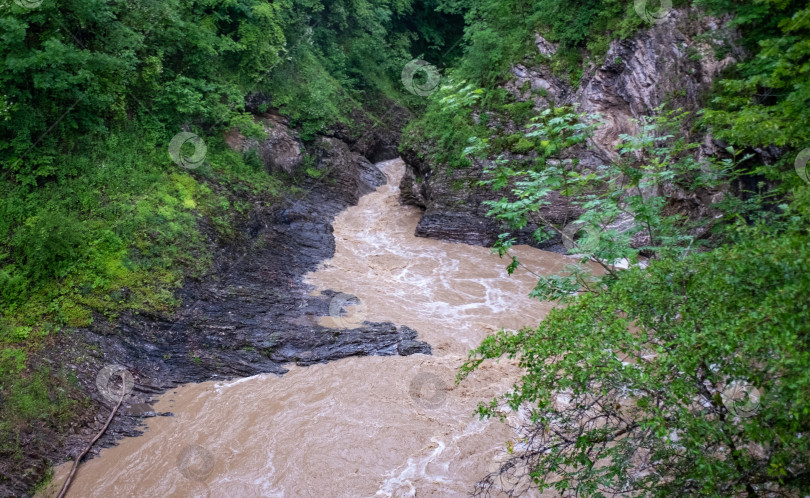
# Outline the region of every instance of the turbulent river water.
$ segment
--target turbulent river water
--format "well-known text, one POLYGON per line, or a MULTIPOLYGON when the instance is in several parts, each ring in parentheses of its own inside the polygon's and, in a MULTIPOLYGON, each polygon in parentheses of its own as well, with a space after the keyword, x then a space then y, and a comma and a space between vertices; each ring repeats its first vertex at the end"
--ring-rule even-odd
MULTIPOLYGON (((144 496, 464 496, 507 455, 507 443, 515 434, 499 421, 481 421, 473 414, 477 404, 507 390, 519 375, 515 366, 505 361, 487 364, 459 385, 454 384, 455 372, 472 349, 490 332, 538 323, 551 306, 527 297, 537 279, 524 270, 508 277, 504 261, 485 248, 413 237, 420 210, 398 204, 398 185, 405 168, 401 159, 377 164, 389 181, 338 216, 334 223, 336 254, 305 278, 317 294, 326 288, 341 293, 333 301, 331 316, 311 318, 331 327, 346 328, 364 320, 410 326, 433 347, 433 355, 355 357, 307 367, 292 367, 285 376, 262 375, 230 381, 184 385, 160 397, 154 410, 174 413, 173 417, 148 418, 145 435, 126 439, 82 465, 67 496, 79 497, 144 496), (357 296, 360 302, 345 299, 347 295, 357 296)), ((571 261, 568 257, 523 246, 514 249, 521 261, 537 273, 551 273, 571 261)), ((69 469, 66 464, 57 469, 53 485, 59 485, 69 469)))

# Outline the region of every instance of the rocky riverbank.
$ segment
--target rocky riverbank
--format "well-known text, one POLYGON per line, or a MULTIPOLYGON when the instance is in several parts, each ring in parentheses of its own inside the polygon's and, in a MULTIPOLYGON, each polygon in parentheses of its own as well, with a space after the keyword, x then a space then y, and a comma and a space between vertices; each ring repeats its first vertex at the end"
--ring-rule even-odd
POLYGON ((267 168, 290 176, 296 187, 281 199, 250 198, 251 208, 236 231, 236 240, 222 242, 204 217, 200 220, 214 250, 214 265, 203 279, 188 280, 178 294, 182 305, 170 315, 152 316, 127 312, 113 321, 97 315, 91 328, 69 330, 53 337, 51 345, 39 360, 66 371, 75 382, 70 394, 81 407, 79 418, 73 421, 68 435, 40 431, 21 443, 26 453, 20 456, 24 471, 0 478, 0 496, 25 496, 50 468, 79 453, 99 430, 116 401, 99 390, 96 377, 106 365, 120 365, 132 374, 134 385, 109 429, 90 453, 91 457, 120 438, 141 433, 143 417, 172 415, 155 413, 149 403, 153 396, 184 383, 268 373, 284 374, 286 364, 309 365, 356 355, 405 355, 431 352, 430 345, 417 339, 417 330, 388 323, 367 323, 337 330, 319 325, 317 318, 344 313, 345 295, 335 304, 336 291, 311 296, 312 289, 301 278, 335 253, 331 222, 335 215, 386 181, 384 176, 364 154, 377 161, 395 157, 399 130, 393 117, 385 127, 378 124, 363 134, 346 129, 305 144, 280 116, 267 115, 263 121, 269 131, 267 141, 252 143, 232 132, 228 144, 237 149, 256 147, 267 168), (304 158, 310 156, 309 172, 302 171, 304 158))

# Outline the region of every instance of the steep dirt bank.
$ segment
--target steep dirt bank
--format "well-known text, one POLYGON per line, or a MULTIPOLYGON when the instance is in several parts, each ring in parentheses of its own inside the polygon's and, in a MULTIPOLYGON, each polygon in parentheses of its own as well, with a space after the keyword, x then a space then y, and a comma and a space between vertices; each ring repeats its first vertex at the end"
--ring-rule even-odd
MULTIPOLYGON (((585 68, 577 86, 555 74, 547 64, 537 62, 553 55, 559 49, 536 33, 534 41, 537 51, 536 56, 512 65, 501 86, 519 102, 532 102, 535 115, 552 106, 574 106, 587 115, 599 114, 603 123, 585 147, 574 147, 563 159, 577 159, 581 168, 594 168, 617 158, 616 145, 621 134, 632 134, 639 130, 639 119, 656 113, 659 106, 694 111, 700 108, 715 78, 726 68, 738 61, 742 55, 736 44, 738 35, 729 25, 729 19, 709 18, 698 9, 673 9, 664 20, 626 40, 614 40, 602 62, 585 68)), ((432 143, 417 140, 401 150, 408 167, 401 186, 401 201, 424 208, 425 213, 416 230, 416 235, 488 246, 496 241, 499 234, 509 231, 508 227, 486 216, 489 209, 483 202, 502 198, 508 190, 495 192, 489 186, 479 187, 477 182, 485 178, 483 171, 487 161, 477 161, 468 168, 454 169, 432 160, 432 143)), ((663 194, 670 198, 672 211, 692 216, 711 217, 711 205, 723 196, 717 191, 687 191, 674 184, 664 187, 663 194)), ((542 218, 554 224, 564 225, 581 215, 562 197, 552 192, 549 205, 541 211, 542 218)), ((490 112, 488 129, 506 135, 523 131, 528 122, 516 122, 490 112)), ((702 143, 701 155, 723 152, 723 144, 716 143, 710 136, 690 136, 694 140, 702 143)), ((504 150, 506 158, 518 161, 533 159, 532 153, 523 154, 504 150)), ((528 235, 536 229, 535 224, 518 234, 521 242, 532 243, 528 235)), ((547 248, 560 245, 558 236, 543 246, 547 248)), ((689 137, 692 132, 687 122, 682 134, 689 137)))
POLYGON ((69 455, 77 455, 102 426, 116 400, 104 396, 97 384, 97 375, 107 365, 121 365, 131 373, 135 384, 110 428, 91 452, 91 456, 125 436, 139 434, 143 418, 157 415, 149 404, 151 397, 179 384, 267 373, 284 374, 286 364, 309 365, 355 355, 405 355, 430 352, 430 346, 418 340, 416 330, 387 323, 367 323, 338 330, 320 326, 315 318, 344 313, 345 295, 334 301, 335 291, 311 297, 311 288, 301 277, 334 254, 335 246, 331 223, 335 215, 386 180, 382 174, 358 149, 379 159, 396 153, 389 142, 399 136, 399 130, 379 126, 367 134, 346 131, 304 145, 292 130, 280 119, 267 142, 259 144, 267 167, 290 174, 297 185, 296 192, 268 205, 268 199, 250 198, 251 209, 237 229, 237 240, 224 243, 204 218, 201 222, 215 250, 213 267, 205 278, 187 281, 179 294, 182 304, 172 315, 160 316, 127 313, 113 321, 97 315, 91 328, 65 331, 55 337, 39 361, 67 371, 74 383, 68 394, 79 402, 81 416, 72 422, 69 434, 57 434, 44 428, 23 437, 24 454, 1 465, 0 496, 25 496, 42 479, 50 465, 64 462, 69 455), (315 159, 309 165, 317 174, 305 174, 299 166, 304 153, 315 159))

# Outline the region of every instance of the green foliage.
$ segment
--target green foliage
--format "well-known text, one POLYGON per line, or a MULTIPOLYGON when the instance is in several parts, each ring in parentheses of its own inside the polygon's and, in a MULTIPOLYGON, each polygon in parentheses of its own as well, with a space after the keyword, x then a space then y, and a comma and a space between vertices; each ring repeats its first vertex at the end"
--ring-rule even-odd
POLYGON ((516 103, 514 96, 499 86, 510 77, 509 66, 527 59, 548 64, 558 76, 571 78, 576 85, 581 73, 583 54, 598 58, 606 54, 610 39, 631 36, 643 23, 630 3, 613 0, 592 0, 582 3, 562 3, 558 0, 531 2, 523 0, 441 0, 438 9, 454 15, 464 15, 466 21, 464 54, 449 71, 440 90, 431 96, 425 113, 408 127, 403 135, 403 147, 429 148, 426 158, 431 162, 454 168, 469 166, 469 162, 463 151, 473 137, 489 137, 492 148, 521 154, 532 150, 527 141, 513 142, 502 136, 502 129, 510 122, 519 125, 528 121, 534 112, 532 99, 516 103), (560 47, 551 60, 542 60, 535 44, 536 32, 560 47), (468 94, 477 88, 480 99, 470 100, 468 94), (450 98, 465 105, 452 107, 447 105, 450 98))
POLYGON ((464 36, 467 46, 463 57, 457 63, 458 77, 469 80, 474 84, 489 87, 506 79, 508 66, 528 56, 534 58, 539 55, 534 44, 534 33, 539 33, 549 41, 559 44, 560 50, 553 58, 552 65, 562 75, 578 72, 585 52, 596 59, 606 54, 610 39, 628 37, 644 24, 641 18, 634 12, 632 3, 615 0, 590 0, 583 2, 562 2, 558 0, 527 1, 523 0, 442 0, 440 8, 450 13, 464 14, 467 25, 464 36))
POLYGON ((93 5, 47 1, 35 9, 25 9, 14 6, 0 20, 4 26, 2 86, 8 90, 7 99, 12 102, 10 116, 0 124, 0 153, 9 159, 8 166, 20 182, 35 182, 39 177, 66 176, 74 172, 56 169, 55 158, 84 144, 135 114, 149 112, 165 125, 174 125, 190 119, 226 119, 229 108, 237 107, 241 96, 240 85, 248 85, 265 70, 280 61, 279 53, 285 41, 280 29, 284 20, 278 11, 281 4, 268 8, 257 1, 226 3, 203 1, 190 2, 98 2, 93 5), (36 144, 36 152, 28 152, 36 144))
POLYGON ((41 216, 36 216, 26 221, 24 225, 17 230, 12 240, 12 244, 15 249, 16 260, 20 266, 26 269, 30 278, 35 281, 56 277, 64 277, 75 262, 79 259, 84 248, 84 231, 81 222, 61 214, 44 212, 41 216))
MULTIPOLYGON (((166 149, 169 137, 144 125, 133 130, 126 128, 112 133, 89 154, 63 157, 64 164, 84 169, 84 175, 46 183, 36 188, 5 179, 0 186, 5 193, 0 204, 0 230, 6 235, 0 246, 0 296, 4 312, 0 320, 12 330, 19 326, 47 330, 50 325, 85 326, 91 324, 93 311, 112 317, 124 309, 162 311, 177 304, 173 292, 185 276, 203 273, 210 259, 205 236, 198 225, 199 216, 209 216, 227 239, 237 217, 245 216, 213 192, 212 184, 233 196, 254 195, 272 196, 280 192, 281 182, 269 176, 263 165, 248 165, 242 155, 230 150, 221 137, 206 137, 208 146, 207 162, 193 176, 170 161, 166 149)), ((251 119, 243 125, 256 128, 251 119)))
POLYGON ((50 391, 50 372, 47 368, 33 374, 30 378, 16 382, 10 387, 11 393, 8 397, 8 403, 16 406, 20 418, 46 418, 65 409, 65 405, 71 404, 64 392, 50 391))
MULTIPOLYGON (((305 139, 347 117, 349 112, 360 107, 355 98, 373 96, 381 81, 398 80, 403 65, 411 58, 407 48, 422 37, 405 32, 414 9, 411 1, 368 0, 329 2, 286 0, 269 3, 262 0, 166 2, 113 0, 88 4, 47 0, 33 10, 11 3, 0 17, 1 88, 0 151, 4 169, 20 182, 33 185, 41 179, 70 176, 78 170, 57 168, 61 154, 85 151, 98 138, 138 116, 158 123, 164 129, 175 129, 183 123, 194 123, 211 129, 238 119, 244 109, 244 97, 251 91, 263 91, 271 97, 271 105, 292 118, 294 124, 301 126, 305 139)), ((445 40, 433 39, 436 48, 445 40)))
POLYGON ((754 28, 759 36, 758 51, 753 58, 740 64, 733 78, 724 79, 719 82, 719 87, 705 116, 705 120, 715 135, 737 146, 759 146, 774 145, 798 150, 810 145, 808 134, 810 123, 806 110, 810 104, 810 72, 806 69, 810 63, 810 7, 798 8, 798 2, 762 2, 743 9, 742 15, 748 13, 751 17, 738 20, 746 29, 748 24, 760 23, 766 11, 770 18, 764 25, 773 26, 776 21, 778 28, 770 32, 763 32, 761 25, 754 28))
POLYGON ((462 152, 470 136, 483 128, 481 125, 475 126, 472 117, 475 103, 480 99, 482 91, 462 82, 457 83, 451 80, 432 95, 425 116, 420 120, 412 123, 404 130, 402 147, 415 147, 423 141, 428 141, 435 152, 431 159, 448 165, 452 168, 467 167, 470 163, 462 152))
POLYGON ((25 367, 27 356, 24 351, 13 348, 3 348, 0 352, 0 375, 16 374, 23 370, 25 367))
MULTIPOLYGON (((75 396, 76 386, 69 383, 69 375, 63 371, 55 372, 47 367, 42 367, 22 375, 19 370, 7 370, 3 368, 7 350, 0 350, 0 397, 4 402, 0 406, 0 454, 17 458, 21 456, 21 442, 19 436, 21 429, 35 419, 39 425, 45 423, 64 431, 75 414, 77 403, 71 396, 75 396)), ((35 440, 45 435, 31 434, 35 440)))
POLYGON ((518 102, 512 94, 501 88, 488 90, 448 77, 440 88, 429 97, 429 103, 423 115, 410 123, 403 133, 401 149, 408 148, 425 151, 428 162, 452 168, 463 168, 471 165, 466 149, 474 137, 486 137, 491 149, 498 151, 513 151, 520 154, 530 151, 532 146, 519 134, 508 134, 507 122, 527 122, 535 113, 532 101, 518 102))
MULTIPOLYGON (((34 323, 43 315, 70 325, 87 325, 92 318, 87 307, 109 311, 123 307, 121 288, 129 290, 129 306, 164 309, 174 303, 169 296, 184 274, 206 264, 205 248, 195 220, 202 214, 210 217, 220 234, 230 238, 234 211, 214 197, 205 182, 224 183, 234 196, 243 190, 277 194, 281 182, 268 176, 257 157, 232 153, 222 142, 220 132, 235 126, 248 138, 263 139, 265 131, 244 109, 244 97, 255 90, 268 96, 261 112, 273 107, 290 117, 306 139, 343 120, 360 107, 355 97, 372 98, 382 82, 398 79, 410 42, 421 39, 404 32, 415 6, 410 1, 369 0, 324 3, 306 0, 213 2, 208 0, 130 3, 116 0, 89 5, 47 0, 31 10, 10 3, 0 16, 3 34, 0 38, 0 86, 4 87, 0 119, 1 193, 0 209, 0 296, 11 323, 34 323), (166 144, 182 125, 190 125, 208 144, 207 164, 191 176, 167 161, 166 144)), ((434 49, 442 44, 434 35, 434 49)))
MULTIPOLYGON (((674 137, 688 113, 667 112, 639 124, 639 131, 635 136, 622 135, 618 147, 621 159, 615 163, 600 166, 593 170, 584 170, 575 159, 569 159, 571 148, 584 145, 597 125, 599 116, 585 116, 564 108, 543 110, 527 127, 524 140, 531 145, 536 158, 532 164, 511 162, 500 156, 485 169, 488 178, 479 183, 497 190, 510 186, 512 197, 484 203, 490 207, 488 215, 497 217, 517 231, 532 223, 540 226, 533 235, 540 244, 551 238, 550 227, 565 238, 576 235, 565 230, 567 226, 578 226, 577 232, 585 232, 584 239, 573 244, 572 252, 581 255, 581 262, 595 261, 607 275, 615 275, 614 265, 623 260, 635 265, 642 255, 664 258, 679 258, 689 251, 697 249, 700 242, 693 235, 699 224, 714 224, 715 220, 690 221, 677 214, 666 212, 665 187, 673 185, 689 190, 717 188, 733 180, 735 160, 709 158, 698 162, 691 152, 700 145, 674 137), (553 201, 583 212, 579 218, 570 217, 562 224, 552 223, 540 214, 542 208, 552 203, 549 197, 552 192, 569 201, 553 201)), ((532 295, 539 298, 559 299, 579 291, 593 289, 594 277, 583 268, 571 267, 568 276, 542 277, 532 295)), ((488 140, 475 138, 465 152, 475 156, 492 157, 488 140)), ((503 256, 515 241, 504 233, 494 247, 503 256)), ((725 205, 728 219, 736 215, 739 204, 729 201, 725 205)))
MULTIPOLYGON (((531 412, 511 473, 526 477, 519 485, 572 491, 587 496, 627 493, 656 496, 689 495, 731 496, 739 494, 764 495, 770 492, 807 494, 810 446, 805 436, 810 426, 810 388, 807 316, 810 278, 805 270, 810 254, 808 195, 805 188, 803 204, 783 215, 779 233, 767 225, 739 226, 735 244, 706 253, 692 252, 684 259, 672 258, 653 261, 647 269, 635 268, 623 272, 598 293, 587 294, 566 307, 553 310, 537 329, 498 333, 484 341, 461 371, 464 376, 486 359, 517 356, 526 372, 516 389, 501 398, 511 409, 529 405, 531 412), (729 399, 735 386, 744 386, 752 398, 729 399)), ((479 408, 483 416, 498 415, 499 400, 479 408)))
POLYGON ((244 137, 250 139, 254 139, 260 141, 266 139, 267 135, 262 125, 255 120, 254 116, 249 113, 242 113, 234 116, 230 122, 231 126, 237 127, 244 137))
MULTIPOLYGON (((570 148, 583 146, 597 120, 565 109, 550 109, 533 120, 524 134, 537 158, 532 164, 510 162, 503 154, 496 159, 484 184, 512 190, 513 198, 490 203, 491 213, 519 229, 532 222, 564 231, 538 215, 552 191, 560 193, 583 211, 575 226, 586 233, 574 248, 582 260, 557 274, 540 276, 533 297, 562 301, 568 306, 554 309, 536 329, 499 333, 483 341, 460 372, 463 378, 487 359, 518 358, 526 373, 512 391, 479 408, 480 416, 504 416, 503 408, 526 411, 512 458, 480 484, 482 494, 511 482, 516 495, 535 487, 587 496, 634 494, 646 496, 808 494, 810 473, 806 435, 810 418, 807 295, 810 281, 802 269, 810 256, 810 194, 792 170, 793 154, 785 154, 777 165, 762 165, 740 151, 765 145, 785 146, 794 150, 810 145, 808 126, 801 114, 806 105, 806 6, 788 2, 739 3, 716 1, 702 3, 719 11, 736 11, 748 45, 759 52, 721 82, 701 122, 730 144, 727 157, 695 159, 697 146, 682 138, 683 118, 670 112, 639 122, 639 134, 621 136, 620 161, 588 171, 578 165, 570 148), (672 185, 689 192, 724 190, 725 184, 737 186, 713 206, 725 215, 718 219, 688 219, 673 214, 665 194, 672 185), (695 237, 713 229, 712 250, 695 237), (626 271, 614 265, 623 259, 630 264, 626 271), (638 265, 643 255, 650 266, 638 265)), ((466 151, 472 158, 494 157, 503 149, 490 137, 474 138, 466 151)), ((506 233, 495 249, 507 256, 513 241, 506 233)), ((521 263, 511 256, 508 271, 514 272, 521 263)), ((548 233, 541 229, 534 236, 545 241, 548 233)))

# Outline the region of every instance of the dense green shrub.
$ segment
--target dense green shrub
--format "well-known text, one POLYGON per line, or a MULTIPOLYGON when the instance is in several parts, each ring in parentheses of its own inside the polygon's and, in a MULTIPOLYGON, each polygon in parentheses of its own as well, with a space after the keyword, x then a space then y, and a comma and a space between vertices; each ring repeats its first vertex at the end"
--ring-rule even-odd
MULTIPOLYGON (((354 97, 380 92, 379 81, 398 80, 403 65, 410 59, 409 44, 423 38, 405 31, 415 10, 425 17, 423 1, 366 0, 347 2, 237 0, 233 2, 206 0, 154 2, 150 0, 81 2, 45 0, 39 7, 28 9, 11 2, 0 16, 0 65, 0 87, 4 89, 0 106, 0 154, 4 168, 20 182, 34 184, 40 179, 80 172, 62 170, 61 154, 80 152, 116 125, 126 124, 135 116, 153 120, 160 128, 174 130, 181 124, 192 122, 210 129, 227 124, 234 113, 243 112, 245 94, 261 89, 270 95, 272 104, 303 127, 306 138, 340 120, 358 106, 354 97)), ((444 43, 435 30, 430 32, 435 46, 444 43)))
POLYGON ((509 462, 482 482, 481 492, 505 483, 517 484, 517 493, 529 486, 586 496, 633 493, 643 496, 767 496, 772 493, 805 495, 810 489, 810 446, 806 435, 810 427, 810 348, 808 332, 810 277, 805 269, 810 261, 810 214, 806 187, 802 202, 784 216, 778 226, 740 226, 732 244, 708 253, 694 252, 683 258, 655 260, 647 269, 633 268, 603 282, 605 286, 552 311, 537 328, 527 328, 517 333, 502 332, 487 339, 476 350, 462 372, 468 373, 484 359, 496 359, 504 355, 518 358, 526 373, 513 391, 479 409, 483 416, 498 416, 501 406, 530 408, 531 416, 509 462))
POLYGON ((467 44, 464 55, 455 65, 460 79, 466 79, 476 85, 489 86, 506 79, 508 66, 530 55, 533 60, 536 55, 534 36, 537 32, 549 41, 559 44, 560 50, 554 57, 553 65, 559 67, 561 76, 578 72, 583 53, 595 58, 602 57, 606 52, 610 39, 630 37, 644 22, 633 10, 633 3, 616 0, 590 0, 583 2, 561 2, 557 0, 528 1, 524 0, 442 0, 439 5, 441 10, 466 16, 465 40, 467 44))
MULTIPOLYGON (((666 210, 667 200, 659 186, 676 185, 688 191, 717 190, 747 173, 739 160, 695 157, 698 146, 677 135, 682 117, 672 112, 644 120, 635 136, 622 135, 619 161, 587 172, 560 160, 567 148, 585 143, 594 125, 565 109, 546 109, 528 126, 525 136, 536 140, 537 159, 530 166, 498 158, 488 171, 492 179, 481 182, 499 188, 510 186, 514 198, 490 202, 491 213, 519 230, 537 218, 552 192, 568 197, 584 211, 577 221, 586 233, 572 251, 580 256, 580 265, 569 265, 560 273, 540 276, 532 297, 567 304, 552 311, 537 328, 501 332, 484 340, 461 370, 462 379, 488 359, 517 358, 526 372, 512 391, 478 408, 481 417, 504 416, 503 409, 526 412, 509 459, 479 484, 480 494, 502 489, 517 495, 533 487, 590 496, 637 494, 644 496, 767 496, 772 493, 805 495, 810 489, 810 450, 805 433, 810 429, 810 343, 808 339, 810 276, 803 270, 810 260, 810 187, 802 185, 785 196, 783 188, 746 193, 746 200, 731 195, 714 206, 723 216, 690 220, 666 210), (711 252, 696 238, 694 228, 712 226, 717 237, 711 252), (619 232, 613 224, 623 215, 633 220, 633 227, 619 232), (639 248, 630 241, 634 234, 644 234, 646 242, 639 248), (772 208, 773 197, 786 201, 772 208), (640 265, 642 253, 650 259, 640 265)), ((475 139, 467 152, 488 155, 486 139, 475 139)), ((513 241, 505 234, 495 249, 506 256, 513 241)), ((508 271, 514 272, 522 263, 512 256, 508 271)), ((539 241, 549 236, 542 228, 534 232, 539 241)))
MULTIPOLYGON (((706 113, 704 121, 716 136, 736 146, 747 147, 778 146, 798 151, 810 145, 810 119, 807 110, 810 105, 810 72, 806 69, 810 63, 810 8, 804 2, 760 2, 728 5, 718 1, 706 1, 707 6, 715 9, 732 8, 738 15, 737 21, 750 45, 756 43, 754 56, 736 67, 729 77, 720 81, 706 113)), ((764 168, 758 172, 764 174, 774 177, 774 168, 764 168)), ((791 163, 795 155, 787 154, 785 163, 791 163)))
POLYGON ((26 269, 32 281, 39 281, 47 278, 64 277, 67 272, 80 258, 85 248, 85 231, 81 222, 65 215, 44 212, 27 221, 25 225, 16 231, 12 241, 14 248, 17 262, 26 269))

